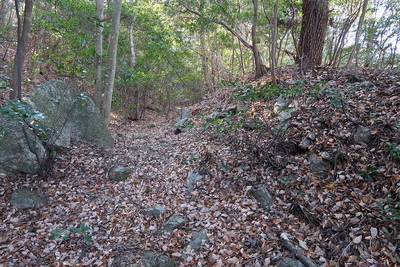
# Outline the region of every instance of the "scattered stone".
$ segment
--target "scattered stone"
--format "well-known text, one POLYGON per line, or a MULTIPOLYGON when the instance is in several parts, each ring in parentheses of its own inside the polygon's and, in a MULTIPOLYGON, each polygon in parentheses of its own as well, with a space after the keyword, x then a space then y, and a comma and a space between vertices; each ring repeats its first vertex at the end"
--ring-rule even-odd
POLYGON ((282 97, 278 97, 277 101, 274 106, 274 112, 278 114, 278 120, 281 122, 283 122, 291 118, 294 111, 297 110, 297 102, 293 101, 292 102, 289 100, 282 97))
POLYGON ((182 108, 181 113, 180 119, 185 119, 190 117, 191 111, 187 109, 183 109, 182 108))
POLYGON ((10 204, 18 207, 23 209, 26 208, 35 208, 40 207, 44 205, 44 199, 38 192, 34 190, 32 191, 28 189, 24 188, 14 191, 11 195, 11 197, 10 204))
POLYGON ((186 221, 186 219, 180 215, 176 214, 173 214, 167 221, 164 225, 164 227, 160 230, 162 231, 164 230, 169 232, 173 231, 173 230, 178 228, 183 225, 186 221))
POLYGON ((179 134, 192 128, 193 128, 194 124, 192 120, 188 118, 186 118, 179 120, 175 125, 175 134, 179 134))
POLYGON ((206 116, 205 115, 205 119, 210 122, 211 121, 215 120, 216 119, 221 119, 225 118, 225 114, 221 112, 214 112, 210 114, 206 116))
POLYGON ((200 250, 200 249, 206 240, 208 240, 207 233, 207 231, 205 230, 203 230, 199 232, 193 232, 193 237, 191 243, 190 241, 190 246, 192 249, 197 251, 200 250))
POLYGON ((273 200, 269 192, 264 185, 262 185, 258 187, 253 187, 251 191, 255 199, 259 202, 261 206, 267 209, 271 207, 273 203, 273 200))
POLYGON ((146 139, 150 136, 148 134, 144 133, 139 133, 137 137, 139 139, 146 139))
POLYGON ((285 121, 281 123, 279 123, 272 129, 273 133, 277 135, 281 135, 283 133, 287 131, 290 125, 290 122, 289 121, 285 121))
POLYGON ((321 157, 322 159, 330 162, 331 160, 332 162, 332 155, 329 153, 325 151, 321 153, 321 157))
POLYGON ((279 263, 275 266, 278 267, 305 267, 300 261, 295 259, 289 258, 283 258, 283 259, 279 261, 279 263))
POLYGON ((160 206, 156 206, 154 207, 149 209, 141 210, 140 213, 144 215, 156 216, 160 216, 167 210, 164 207, 160 206))
POLYGON ((121 253, 117 253, 111 261, 110 261, 108 266, 113 267, 125 267, 130 266, 131 262, 126 255, 125 255, 121 253))
POLYGON ((197 173, 198 172, 192 172, 192 171, 188 173, 187 181, 188 191, 191 192, 195 186, 197 182, 203 179, 204 179, 205 175, 197 173))
POLYGON ((360 125, 359 124, 355 130, 353 137, 354 138, 354 142, 360 144, 368 144, 372 141, 373 137, 372 131, 367 127, 360 125))
POLYGON ((133 267, 175 267, 179 264, 175 261, 166 256, 159 253, 153 252, 146 252, 142 254, 142 259, 141 259, 136 263, 131 266, 133 267))
POLYGON ((230 167, 227 161, 221 161, 217 163, 218 168, 222 171, 229 171, 230 169, 230 167))
POLYGON ((260 248, 262 244, 262 242, 260 238, 258 237, 254 237, 250 236, 246 238, 243 242, 246 247, 256 249, 256 248, 260 248))
POLYGON ((360 78, 354 74, 347 74, 347 79, 348 83, 357 83, 362 82, 362 79, 360 78))
POLYGON ((241 170, 246 171, 250 170, 251 169, 249 165, 243 164, 242 163, 239 167, 241 170))
POLYGON ((109 172, 109 178, 114 181, 122 181, 127 179, 132 172, 132 169, 130 168, 118 165, 111 168, 109 172))
POLYGON ((315 140, 316 138, 315 134, 311 132, 312 133, 310 133, 301 141, 300 146, 303 149, 309 149, 312 144, 315 140))
POLYGON ((328 161, 323 159, 319 157, 315 154, 311 154, 308 160, 309 162, 309 166, 311 171, 319 174, 324 175, 328 174, 329 171, 331 167, 331 165, 328 161))

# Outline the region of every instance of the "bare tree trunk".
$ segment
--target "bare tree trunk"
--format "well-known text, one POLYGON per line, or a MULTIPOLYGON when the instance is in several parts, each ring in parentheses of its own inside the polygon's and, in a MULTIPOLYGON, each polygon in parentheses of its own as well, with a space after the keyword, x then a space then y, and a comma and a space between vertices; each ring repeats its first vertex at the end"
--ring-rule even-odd
POLYGON ((343 49, 346 43, 346 38, 350 29, 358 16, 359 12, 359 8, 358 10, 348 16, 345 21, 342 28, 338 38, 337 39, 336 44, 333 49, 331 58, 329 62, 329 65, 336 66, 338 66, 340 63, 343 51, 343 49))
POLYGON ((108 58, 107 65, 108 70, 107 73, 107 77, 105 85, 106 85, 105 89, 103 104, 101 111, 103 117, 106 125, 109 124, 111 109, 112 98, 114 86, 114 82, 116 69, 116 59, 117 55, 118 41, 120 29, 120 20, 122 4, 122 0, 115 0, 113 5, 112 20, 112 25, 110 37, 110 41, 108 58))
POLYGON ((303 15, 299 46, 300 57, 299 55, 300 63, 300 68, 302 72, 313 66, 320 65, 322 62, 322 56, 329 16, 328 4, 328 0, 303 0, 302 9, 303 15))
POLYGON ((132 22, 129 27, 129 32, 130 50, 131 55, 130 68, 133 69, 135 67, 136 63, 136 56, 134 42, 133 34, 133 30, 134 22, 132 22))
POLYGON ((240 68, 243 76, 245 73, 245 64, 244 60, 243 51, 242 45, 239 41, 240 57, 240 68))
MULTIPOLYGON (((20 31, 20 18, 18 21, 18 30, 17 52, 15 56, 14 65, 10 85, 10 87, 14 90, 10 92, 9 98, 12 99, 18 98, 21 99, 22 95, 21 88, 22 76, 21 71, 22 73, 22 68, 25 58, 27 51, 31 29, 32 20, 33 0, 25 0, 24 20, 22 28, 22 34, 20 31)), ((16 6, 17 16, 19 17, 18 3, 17 0, 15 2, 16 6)))
POLYGON ((96 45, 96 51, 94 57, 94 78, 95 82, 94 89, 94 102, 101 111, 102 105, 102 101, 104 92, 104 88, 101 77, 102 72, 101 70, 103 63, 102 57, 103 51, 103 22, 104 14, 103 16, 104 10, 104 0, 96 0, 96 12, 98 21, 98 25, 96 31, 95 41, 96 45))
POLYGON ((374 48, 374 44, 376 31, 376 24, 375 22, 369 27, 368 32, 369 30, 368 36, 368 40, 366 48, 365 55, 366 55, 364 63, 364 67, 369 67, 372 62, 374 58, 375 54, 373 53, 372 52, 374 48))
POLYGON ((104 88, 102 84, 102 54, 103 32, 104 4, 104 0, 96 0, 96 10, 98 22, 98 26, 96 30, 95 42, 96 44, 95 51, 94 72, 95 84, 94 97, 94 101, 97 107, 101 110, 102 106, 102 98, 104 92, 104 88))
POLYGON ((257 43, 258 43, 257 36, 257 31, 258 11, 258 0, 253 0, 253 20, 251 36, 252 36, 252 49, 255 67, 255 78, 259 78, 263 76, 265 74, 263 70, 263 63, 260 51, 259 51, 257 43))
POLYGON ((363 3, 362 11, 357 28, 355 40, 354 45, 348 60, 346 67, 349 67, 352 63, 354 56, 357 56, 358 52, 358 45, 361 33, 361 31, 365 16, 368 5, 368 0, 364 0, 363 3))
MULTIPOLYGON (((131 57, 130 64, 130 68, 133 70, 136 64, 136 56, 134 42, 133 33, 133 29, 134 23, 133 20, 129 26, 129 31, 130 51, 131 57)), ((139 88, 137 87, 135 87, 134 92, 134 107, 132 111, 131 119, 134 120, 138 120, 139 118, 139 111, 140 105, 139 107, 140 101, 139 102, 140 95, 139 88)))
MULTIPOLYGON (((233 35, 247 48, 253 51, 253 59, 255 67, 256 77, 260 77, 265 74, 265 67, 262 60, 261 54, 257 46, 257 38, 256 34, 258 15, 258 0, 253 0, 254 11, 253 15, 252 34, 252 43, 250 43, 240 34, 234 29, 222 20, 217 19, 213 18, 211 19, 213 22, 222 26, 233 35)), ((182 2, 179 3, 189 12, 199 17, 203 17, 203 15, 199 12, 195 10, 191 9, 185 4, 182 2)))
POLYGON ((271 62, 271 67, 272 83, 275 84, 277 83, 276 76, 276 59, 277 59, 276 55, 277 35, 277 17, 278 7, 279 1, 277 0, 274 6, 273 19, 273 24, 271 28, 271 43, 272 41, 271 48, 270 56, 271 62))
POLYGON ((211 88, 209 69, 208 64, 209 64, 208 60, 207 51, 206 45, 205 34, 203 30, 201 30, 200 33, 200 50, 201 56, 200 54, 202 65, 203 75, 204 79, 204 83, 207 89, 211 88))

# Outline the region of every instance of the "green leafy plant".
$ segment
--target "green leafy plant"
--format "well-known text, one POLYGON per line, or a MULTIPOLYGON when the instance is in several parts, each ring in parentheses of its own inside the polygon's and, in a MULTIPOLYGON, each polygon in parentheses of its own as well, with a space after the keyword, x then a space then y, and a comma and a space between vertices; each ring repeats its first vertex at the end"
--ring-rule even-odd
POLYGON ((392 143, 390 146, 391 149, 390 152, 391 155, 400 159, 400 145, 396 143, 392 143))
POLYGON ((84 240, 89 242, 93 240, 92 239, 90 235, 88 235, 88 233, 92 233, 93 231, 89 226, 85 225, 86 224, 82 222, 77 229, 77 227, 70 227, 69 230, 65 230, 59 229, 51 230, 52 235, 48 238, 51 240, 53 240, 57 238, 58 237, 62 238, 64 240, 68 240, 69 238, 69 234, 72 232, 74 232, 82 236, 84 240))
POLYGON ((377 171, 379 168, 375 166, 369 165, 369 167, 368 165, 364 171, 357 171, 356 173, 361 176, 365 179, 369 180, 369 181, 373 182, 375 181, 375 177, 381 175, 378 171, 377 173, 377 171))
POLYGON ((55 229, 56 230, 51 230, 52 235, 48 238, 51 240, 53 240, 57 238, 57 237, 61 237, 63 240, 67 240, 69 239, 69 235, 70 231, 69 230, 55 229))
POLYGON ((286 185, 287 184, 293 182, 297 182, 297 181, 295 178, 294 179, 292 175, 287 175, 289 176, 282 176, 278 178, 281 180, 282 184, 286 185))
POLYGON ((3 74, 0 73, 0 90, 4 89, 9 90, 14 90, 12 89, 8 87, 7 86, 7 85, 11 79, 7 76, 3 74))
POLYGON ((182 126, 184 127, 182 128, 188 129, 192 129, 194 127, 194 123, 188 120, 189 121, 185 121, 182 126))
POLYGON ((400 201, 395 201, 391 198, 388 198, 384 201, 382 201, 377 203, 380 208, 384 211, 391 214, 386 216, 387 218, 396 219, 400 219, 400 201))
POLYGON ((0 135, 0 139, 4 138, 4 137, 9 131, 9 129, 3 129, 2 131, 1 129, 0 135))
POLYGON ((267 82, 263 85, 260 84, 254 85, 250 83, 240 83, 236 82, 230 84, 233 88, 234 97, 239 100, 250 101, 267 101, 274 97, 283 96, 281 97, 287 98, 292 95, 299 95, 303 90, 302 84, 303 83, 299 82, 294 85, 290 87, 281 86, 276 84, 274 84, 267 82))
POLYGON ((45 118, 44 114, 36 110, 29 106, 29 105, 26 101, 18 100, 6 100, 7 106, 0 107, 0 114, 6 115, 17 120, 21 125, 26 125, 30 130, 34 132, 35 135, 39 137, 42 142, 45 142, 48 131, 47 127, 45 127, 43 123, 43 119, 45 118))

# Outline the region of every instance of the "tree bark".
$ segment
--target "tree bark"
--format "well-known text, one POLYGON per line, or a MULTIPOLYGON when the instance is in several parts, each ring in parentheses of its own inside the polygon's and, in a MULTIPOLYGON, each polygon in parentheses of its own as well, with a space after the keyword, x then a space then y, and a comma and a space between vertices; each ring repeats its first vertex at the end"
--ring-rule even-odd
MULTIPOLYGON (((134 43, 133 32, 134 22, 133 19, 129 26, 129 34, 130 52, 131 56, 130 61, 130 69, 133 70, 136 64, 136 55, 134 43)), ((135 86, 134 91, 134 106, 132 110, 131 119, 134 120, 138 120, 139 118, 139 113, 140 95, 139 88, 135 86)))
POLYGON ((103 22, 104 14, 103 16, 104 10, 104 0, 96 0, 96 12, 97 16, 98 24, 96 31, 95 39, 95 49, 94 72, 95 84, 94 97, 94 101, 97 107, 101 110, 102 106, 102 96, 104 92, 104 88, 102 84, 102 55, 103 47, 102 49, 103 37, 103 22))
POLYGON ((212 87, 210 82, 209 65, 209 60, 207 56, 207 52, 206 41, 204 30, 201 30, 200 33, 200 46, 201 56, 200 54, 202 65, 203 75, 204 79, 204 83, 208 91, 211 87, 212 87))
POLYGON ((270 57, 271 67, 272 83, 275 84, 277 83, 276 76, 276 65, 277 57, 276 53, 277 37, 277 19, 278 7, 279 1, 277 0, 274 6, 273 19, 273 24, 271 28, 271 42, 270 57))
MULTIPOLYGON (((12 99, 18 98, 21 99, 22 95, 21 88, 22 76, 21 71, 22 73, 22 67, 26 56, 30 33, 31 32, 32 16, 33 4, 33 0, 25 0, 24 19, 22 29, 22 34, 18 30, 17 43, 17 52, 15 56, 13 70, 11 78, 10 87, 14 90, 10 92, 9 98, 12 99)), ((18 9, 18 4, 16 0, 16 9, 17 13, 19 12, 18 9)), ((18 27, 20 30, 20 20, 18 19, 18 27)), ((17 14, 18 18, 20 14, 17 14)))
POLYGON ((303 0, 302 9, 302 24, 300 36, 299 49, 300 69, 303 71, 314 66, 322 64, 323 49, 329 17, 328 0, 303 0))
POLYGON ((265 74, 263 70, 263 63, 262 59, 261 54, 258 48, 257 32, 258 12, 258 0, 253 0, 253 19, 251 35, 252 37, 252 44, 251 48, 253 53, 253 57, 255 66, 255 78, 259 78, 263 76, 265 74))
POLYGON ((130 68, 133 69, 135 67, 136 63, 136 56, 134 43, 133 32, 134 22, 131 22, 129 26, 129 35, 130 51, 131 57, 130 64, 130 68))
POLYGON ((116 69, 116 59, 117 55, 118 41, 120 29, 120 20, 122 4, 122 0, 115 0, 113 5, 112 20, 112 25, 110 37, 110 43, 109 45, 107 67, 108 68, 103 99, 103 105, 101 109, 101 113, 107 126, 109 124, 111 109, 112 98, 114 86, 114 82, 116 69))
POLYGON ((361 31, 365 16, 368 5, 368 0, 364 0, 363 3, 362 11, 357 28, 356 33, 354 45, 348 60, 346 67, 348 67, 351 65, 354 58, 358 53, 358 45, 361 33, 361 31))

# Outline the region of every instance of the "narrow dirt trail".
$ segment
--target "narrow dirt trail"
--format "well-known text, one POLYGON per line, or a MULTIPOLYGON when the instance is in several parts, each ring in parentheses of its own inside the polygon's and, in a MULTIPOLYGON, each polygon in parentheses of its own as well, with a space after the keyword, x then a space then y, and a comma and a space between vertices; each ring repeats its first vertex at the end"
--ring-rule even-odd
MULTIPOLYGON (((61 154, 54 170, 55 176, 43 181, 32 175, 0 175, 0 266, 120 266, 138 261, 143 252, 153 251, 169 257, 183 266, 274 266, 283 258, 296 258, 286 247, 279 234, 284 232, 293 244, 306 256, 320 266, 397 266, 400 261, 399 246, 399 222, 393 216, 398 214, 398 206, 388 200, 400 201, 400 177, 398 149, 400 132, 398 74, 379 74, 378 78, 366 70, 360 74, 371 81, 349 84, 345 75, 339 71, 327 69, 317 77, 308 77, 296 98, 297 107, 290 119, 290 129, 279 134, 273 133, 273 127, 280 123, 274 108, 276 99, 238 103, 247 107, 252 119, 263 126, 258 132, 242 122, 236 132, 232 131, 223 138, 216 138, 215 131, 205 132, 202 126, 206 119, 201 114, 227 111, 233 104, 230 100, 231 89, 217 91, 199 104, 191 107, 195 128, 175 136, 173 124, 177 119, 166 120, 161 114, 149 114, 148 119, 126 124, 115 119, 109 127, 116 144, 113 148, 102 148, 76 142, 68 152, 61 154), (47 204, 40 208, 20 210, 9 204, 10 194, 20 187, 40 190, 47 198, 47 204), (93 241, 86 242, 80 234, 71 232, 67 241, 60 238, 49 240, 52 230, 67 230, 83 223, 90 227, 93 241), (252 195, 251 188, 261 184, 269 190, 274 200, 272 208, 264 209, 252 195), (131 168, 132 172, 126 180, 117 182, 110 179, 110 169, 117 165, 131 168), (159 231, 173 214, 178 214, 187 220, 182 226, 172 231, 159 231), (371 144, 357 143, 354 137, 360 124, 371 130, 371 144), (206 174, 189 192, 187 182, 189 171, 206 174), (142 210, 162 205, 166 211, 160 216, 143 215, 142 210), (202 240, 200 250, 192 249, 190 244, 198 232, 206 233, 207 238, 202 240), (315 136, 307 148, 299 149, 301 142, 311 134, 315 136), (331 161, 322 170, 314 167, 325 160, 331 161), (330 87, 325 88, 326 82, 319 79, 324 76, 329 77, 330 87)), ((244 96, 250 92, 249 87, 242 91, 244 96)), ((255 86, 256 94, 265 94, 255 86)))
MULTIPOLYGON (((156 251, 171 257, 186 266, 200 262, 213 264, 218 262, 223 265, 239 262, 239 254, 243 244, 241 235, 254 235, 252 221, 247 218, 259 208, 254 200, 249 203, 246 188, 230 188, 228 183, 221 186, 223 173, 216 170, 216 158, 221 158, 228 153, 228 148, 214 144, 201 131, 193 130, 176 135, 171 123, 161 118, 147 121, 139 121, 126 126, 118 123, 109 126, 115 141, 115 148, 101 148, 76 142, 70 151, 56 164, 58 177, 52 177, 46 181, 37 180, 33 177, 3 177, 3 190, 1 238, 0 266, 19 266, 19 262, 24 262, 25 266, 76 266, 80 264, 94 266, 107 266, 117 258, 123 258, 128 262, 135 262, 144 251, 156 251), (47 197, 47 206, 35 209, 19 210, 7 204, 6 198, 12 191, 21 187, 40 188, 47 197), (93 231, 91 235, 93 242, 86 242, 78 234, 70 233, 68 240, 57 239, 49 240, 52 230, 66 230, 85 222, 93 231), (172 232, 157 233, 171 214, 180 214, 187 219, 186 225, 172 232), (128 179, 118 182, 110 180, 108 176, 110 168, 119 165, 131 168, 132 172, 128 179), (198 171, 206 167, 208 174, 204 180, 199 182, 192 192, 188 192, 186 179, 190 171, 198 171), (207 231, 208 240, 201 251, 193 251, 189 245, 195 232, 207 231), (167 211, 160 217, 144 216, 139 211, 155 206, 163 206, 167 211), (207 154, 214 155, 206 160, 207 154)), ((257 223, 258 227, 262 230, 263 226, 257 223)))

